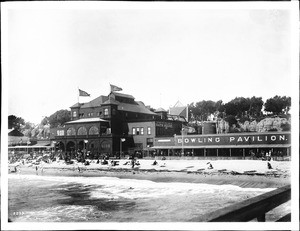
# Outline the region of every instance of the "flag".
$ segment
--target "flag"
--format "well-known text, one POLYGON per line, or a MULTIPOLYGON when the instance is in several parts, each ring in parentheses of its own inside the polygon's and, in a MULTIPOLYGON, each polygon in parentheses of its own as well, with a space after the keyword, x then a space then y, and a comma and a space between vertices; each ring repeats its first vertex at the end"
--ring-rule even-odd
POLYGON ((123 89, 114 85, 110 84, 111 90, 112 91, 122 91, 123 89))
POLYGON ((90 94, 88 94, 88 93, 84 91, 79 89, 79 96, 90 96, 90 94))

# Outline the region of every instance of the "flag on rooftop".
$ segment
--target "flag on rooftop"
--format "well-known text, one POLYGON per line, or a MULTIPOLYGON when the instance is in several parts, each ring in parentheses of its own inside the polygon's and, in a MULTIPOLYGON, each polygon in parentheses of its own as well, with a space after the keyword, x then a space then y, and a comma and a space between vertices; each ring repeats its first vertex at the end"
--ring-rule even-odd
POLYGON ((122 91, 123 89, 114 85, 110 84, 111 90, 111 92, 116 91, 122 91))
POLYGON ((80 89, 79 90, 79 96, 89 96, 91 95, 86 92, 80 89))

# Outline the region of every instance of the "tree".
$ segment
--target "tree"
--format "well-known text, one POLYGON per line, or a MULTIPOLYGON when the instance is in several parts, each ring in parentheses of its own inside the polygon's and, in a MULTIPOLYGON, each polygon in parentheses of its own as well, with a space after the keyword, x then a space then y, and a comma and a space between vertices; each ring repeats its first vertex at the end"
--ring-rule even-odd
POLYGON ((25 123, 24 119, 20 117, 16 117, 15 115, 9 115, 8 118, 8 129, 12 129, 13 128, 17 130, 20 130, 22 124, 23 126, 25 123))
POLYGON ((265 109, 263 109, 267 112, 271 112, 274 115, 286 114, 289 112, 291 104, 291 98, 286 96, 282 97, 277 95, 272 98, 267 99, 264 105, 265 107, 265 109))
POLYGON ((257 117, 261 115, 261 113, 262 107, 264 103, 262 99, 262 97, 255 97, 253 96, 250 100, 250 104, 249 115, 253 117, 257 117))
MULTIPOLYGON (((62 125, 67 122, 71 120, 71 112, 67 110, 60 110, 56 112, 48 117, 47 116, 48 121, 50 125, 50 128, 54 128, 58 126, 62 125)), ((45 121, 44 121, 46 118, 44 118, 41 123, 45 123, 45 121)))
POLYGON ((238 108, 236 104, 232 101, 229 102, 224 105, 225 109, 225 113, 228 115, 237 116, 238 112, 238 108))
POLYGON ((23 134, 27 137, 31 137, 32 131, 35 127, 36 126, 32 123, 28 122, 26 122, 24 126, 22 128, 22 130, 21 128, 23 134))
POLYGON ((234 125, 238 126, 238 122, 234 116, 232 115, 230 115, 226 117, 225 120, 226 121, 228 122, 230 128, 231 127, 234 125))
POLYGON ((190 111, 192 116, 197 120, 203 120, 203 121, 207 120, 208 116, 212 114, 214 114, 220 110, 223 112, 224 110, 224 108, 222 108, 222 104, 223 104, 221 100, 216 102, 209 100, 208 101, 204 100, 196 103, 197 104, 192 103, 188 105, 190 111))
POLYGON ((226 114, 235 116, 240 117, 245 116, 247 115, 249 110, 250 110, 251 100, 248 98, 240 97, 236 97, 236 98, 232 100, 226 104, 225 105, 225 110, 226 114))

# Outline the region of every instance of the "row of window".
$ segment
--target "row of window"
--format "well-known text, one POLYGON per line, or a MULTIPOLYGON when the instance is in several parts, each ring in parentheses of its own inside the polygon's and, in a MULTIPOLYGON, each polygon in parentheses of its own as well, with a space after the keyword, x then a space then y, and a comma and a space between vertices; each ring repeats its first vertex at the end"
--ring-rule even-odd
MULTIPOLYGON (((107 107, 105 110, 104 108, 104 115, 107 116, 109 115, 109 111, 107 107)), ((88 114, 87 112, 87 117, 92 117, 94 116, 94 112, 89 112, 88 114)), ((79 113, 79 117, 81 118, 85 117, 85 113, 79 113)), ((72 116, 75 117, 77 117, 77 111, 73 111, 73 112, 72 116)), ((103 112, 98 112, 97 111, 96 116, 100 116, 102 113, 103 112)))
MULTIPOLYGON (((132 135, 144 135, 144 127, 133 127, 132 130, 132 135)), ((147 135, 151 135, 151 127, 147 127, 147 135)))
MULTIPOLYGON (((98 135, 99 133, 99 128, 95 126, 93 126, 90 128, 89 129, 88 133, 87 130, 86 128, 82 126, 83 127, 79 127, 77 131, 77 135, 87 135, 87 133, 90 135, 98 135)), ((76 135, 76 131, 75 128, 71 127, 66 130, 67 136, 74 136, 76 135)), ((64 130, 57 130, 57 136, 64 136, 65 132, 64 130)), ((107 128, 106 133, 108 134, 112 133, 111 132, 110 128, 107 128)))

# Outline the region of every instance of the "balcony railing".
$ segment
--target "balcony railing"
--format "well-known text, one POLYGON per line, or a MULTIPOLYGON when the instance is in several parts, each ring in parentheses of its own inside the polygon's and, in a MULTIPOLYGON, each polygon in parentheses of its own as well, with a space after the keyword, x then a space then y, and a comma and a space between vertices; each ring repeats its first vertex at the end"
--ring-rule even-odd
MULTIPOLYGON (((204 216, 191 220, 199 223, 199 221, 204 222, 243 222, 250 221, 256 219, 260 222, 266 222, 265 214, 268 212, 282 204, 288 202, 291 198, 291 187, 292 186, 288 185, 281 188, 272 191, 241 202, 221 209, 204 215, 204 216)), ((291 220, 291 213, 283 214, 281 218, 276 221, 286 222, 291 220)))

